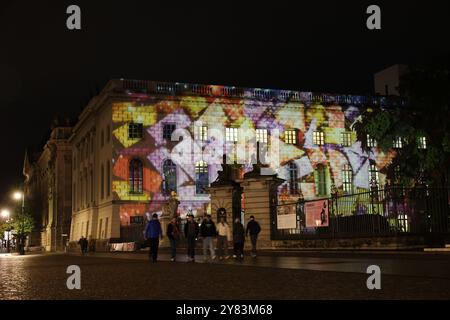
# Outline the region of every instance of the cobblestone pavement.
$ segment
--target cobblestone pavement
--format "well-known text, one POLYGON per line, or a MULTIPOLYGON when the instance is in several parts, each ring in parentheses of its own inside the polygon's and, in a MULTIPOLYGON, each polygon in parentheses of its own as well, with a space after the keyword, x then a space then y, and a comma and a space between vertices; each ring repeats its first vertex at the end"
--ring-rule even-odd
MULTIPOLYGON (((104 256, 91 256, 83 257, 75 255, 53 254, 31 254, 26 256, 0 255, 0 299, 183 299, 222 299, 226 300, 233 299, 450 299, 450 278, 431 275, 427 276, 381 275, 382 290, 368 290, 366 286, 367 274, 362 273, 306 270, 285 268, 262 267, 229 263, 194 263, 161 261, 153 265, 146 260, 144 255, 137 254, 132 258, 104 256), (66 286, 67 274, 67 266, 76 264, 81 267, 81 290, 68 290, 66 286)), ((442 262, 438 259, 431 259, 428 264, 440 266, 442 262)))

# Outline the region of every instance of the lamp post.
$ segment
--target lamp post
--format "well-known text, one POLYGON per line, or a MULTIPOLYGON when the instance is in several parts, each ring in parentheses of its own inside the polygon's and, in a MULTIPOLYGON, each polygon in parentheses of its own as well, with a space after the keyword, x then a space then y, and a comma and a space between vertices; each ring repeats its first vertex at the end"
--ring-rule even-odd
MULTIPOLYGON (((19 191, 15 191, 13 194, 13 199, 17 201, 21 201, 21 213, 23 217, 24 211, 24 192, 19 191)), ((21 255, 24 254, 24 249, 25 243, 24 245, 23 233, 19 238, 19 252, 21 255)))
MULTIPOLYGON (((5 222, 9 222, 10 215, 10 211, 8 209, 3 209, 1 212, 1 216, 7 221, 5 222)), ((7 253, 10 253, 10 230, 7 230, 7 253)))

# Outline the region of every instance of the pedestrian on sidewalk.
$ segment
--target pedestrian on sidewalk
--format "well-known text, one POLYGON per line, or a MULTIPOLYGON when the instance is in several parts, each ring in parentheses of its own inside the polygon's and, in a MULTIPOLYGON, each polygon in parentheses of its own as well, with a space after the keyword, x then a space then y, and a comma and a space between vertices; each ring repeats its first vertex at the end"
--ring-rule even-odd
POLYGON ((251 217, 250 215, 250 220, 247 224, 246 232, 246 236, 250 235, 251 243, 252 244, 251 255, 254 259, 256 257, 256 253, 257 237, 261 230, 259 223, 255 220, 253 214, 251 217))
POLYGON ((87 254, 88 246, 88 240, 82 235, 78 242, 79 246, 80 244, 81 253, 83 256, 87 254))
POLYGON ((236 258, 243 258, 243 253, 245 237, 245 232, 244 227, 241 222, 239 218, 236 218, 234 223, 233 226, 233 235, 234 253, 233 257, 236 258))
POLYGON ((89 248, 89 252, 90 252, 94 253, 96 250, 96 243, 95 239, 92 238, 92 236, 89 236, 89 242, 88 240, 89 246, 88 244, 89 248))
POLYGON ((162 234, 162 230, 160 222, 158 219, 158 216, 155 212, 152 216, 152 218, 147 224, 145 232, 145 239, 150 239, 149 259, 151 259, 153 263, 157 263, 157 258, 159 246, 159 239, 163 240, 162 239, 163 235, 162 234))
POLYGON ((213 238, 215 238, 217 231, 216 232, 216 227, 214 223, 211 218, 211 215, 207 214, 200 227, 200 236, 203 242, 203 254, 205 262, 208 258, 208 250, 209 248, 211 260, 215 260, 215 252, 214 247, 213 238))
POLYGON ((176 217, 174 217, 168 225, 167 228, 167 235, 170 241, 171 251, 171 261, 175 261, 176 259, 176 252, 177 246, 180 236, 180 231, 176 217))
POLYGON ((228 251, 228 241, 231 241, 231 232, 230 228, 228 224, 225 220, 224 216, 220 217, 220 221, 217 226, 217 248, 218 252, 219 260, 222 260, 223 258, 227 259, 229 258, 228 251))
POLYGON ((188 254, 188 261, 195 262, 195 247, 197 238, 199 234, 199 226, 198 224, 195 220, 194 222, 194 218, 193 214, 188 214, 187 217, 188 220, 185 225, 184 230, 185 236, 187 240, 188 254))

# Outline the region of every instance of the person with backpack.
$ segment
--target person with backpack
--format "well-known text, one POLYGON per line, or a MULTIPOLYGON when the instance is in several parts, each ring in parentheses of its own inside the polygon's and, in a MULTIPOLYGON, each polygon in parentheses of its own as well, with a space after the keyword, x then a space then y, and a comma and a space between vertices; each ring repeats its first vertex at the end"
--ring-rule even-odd
POLYGON ((199 232, 199 227, 198 223, 194 220, 194 216, 192 214, 188 214, 187 217, 187 221, 184 228, 184 233, 187 240, 188 252, 188 262, 195 262, 195 248, 196 242, 199 232))
POLYGON ((208 258, 208 250, 209 248, 211 260, 215 260, 215 253, 213 241, 213 238, 216 237, 216 227, 214 223, 211 218, 211 215, 207 214, 200 227, 200 236, 203 242, 203 254, 205 262, 208 258))
POLYGON ((246 236, 250 235, 251 242, 252 246, 251 255, 254 259, 256 257, 256 253, 257 237, 261 230, 259 223, 255 220, 253 214, 251 217, 250 215, 250 220, 247 224, 246 232, 246 236))
POLYGON ((167 228, 167 235, 170 241, 171 251, 171 261, 175 261, 176 259, 176 251, 178 242, 180 238, 180 232, 178 224, 177 219, 175 216, 168 225, 167 228))
POLYGON ((145 238, 150 240, 149 260, 151 258, 152 262, 155 263, 157 262, 157 258, 159 245, 159 239, 163 240, 162 239, 163 235, 162 234, 162 230, 160 221, 158 220, 158 216, 155 212, 152 216, 152 218, 147 224, 145 231, 145 238))

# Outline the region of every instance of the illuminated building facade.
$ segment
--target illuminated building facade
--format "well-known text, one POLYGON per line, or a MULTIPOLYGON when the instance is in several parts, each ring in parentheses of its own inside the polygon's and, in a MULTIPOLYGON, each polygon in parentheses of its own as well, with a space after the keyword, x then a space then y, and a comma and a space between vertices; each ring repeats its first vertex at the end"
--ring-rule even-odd
POLYGON ((350 193, 368 188, 373 177, 382 186, 386 178, 381 172, 393 157, 395 151, 384 153, 376 147, 376 141, 368 140, 373 144, 370 152, 364 152, 351 127, 363 109, 378 104, 384 105, 389 102, 383 96, 371 99, 360 96, 315 94, 308 92, 281 90, 250 89, 233 87, 123 80, 112 80, 99 95, 92 99, 81 115, 71 138, 73 148, 72 217, 71 240, 78 240, 82 235, 101 240, 121 239, 123 227, 143 222, 146 213, 160 212, 174 190, 180 202, 178 212, 183 218, 189 211, 198 216, 211 211, 208 185, 215 181, 221 168, 223 153, 227 158, 227 163, 235 163, 240 176, 251 170, 255 157, 256 146, 268 148, 262 158, 285 182, 278 187, 278 202, 296 201, 301 191, 305 199, 330 196, 332 184, 342 192, 350 193))

